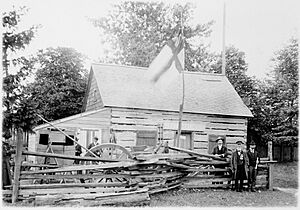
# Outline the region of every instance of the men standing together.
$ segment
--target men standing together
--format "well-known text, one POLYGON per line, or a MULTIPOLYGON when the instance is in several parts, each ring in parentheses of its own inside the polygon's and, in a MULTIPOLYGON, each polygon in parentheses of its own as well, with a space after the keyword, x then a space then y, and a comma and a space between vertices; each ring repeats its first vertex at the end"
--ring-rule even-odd
POLYGON ((257 151, 255 151, 255 143, 251 140, 250 145, 249 151, 245 152, 242 149, 244 143, 241 141, 237 141, 236 144, 237 145, 236 152, 235 150, 232 154, 231 163, 231 167, 233 174, 233 178, 235 181, 235 190, 239 192, 243 192, 243 184, 244 180, 248 180, 248 189, 255 193, 255 186, 257 171, 257 169, 259 161, 259 157, 257 151))

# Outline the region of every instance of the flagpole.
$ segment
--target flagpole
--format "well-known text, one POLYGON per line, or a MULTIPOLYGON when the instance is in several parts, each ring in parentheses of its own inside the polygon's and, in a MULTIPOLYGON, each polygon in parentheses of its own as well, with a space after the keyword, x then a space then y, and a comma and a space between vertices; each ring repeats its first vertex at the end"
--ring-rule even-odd
MULTIPOLYGON (((182 127, 182 122, 183 110, 185 98, 185 83, 184 70, 184 66, 183 64, 182 73, 182 101, 179 108, 179 115, 178 130, 175 143, 176 146, 179 147, 179 141, 181 133, 182 127)), ((183 39, 183 8, 182 6, 181 15, 181 36, 180 34, 182 41, 183 39)), ((184 40, 183 43, 184 45, 184 40)), ((184 46, 183 47, 184 49, 184 46)))
POLYGON ((226 3, 224 0, 223 11, 223 35, 222 40, 223 38, 222 42, 223 40, 222 46, 223 44, 222 49, 222 75, 225 75, 225 69, 226 65, 225 52, 226 48, 225 50, 225 32, 226 16, 226 3))

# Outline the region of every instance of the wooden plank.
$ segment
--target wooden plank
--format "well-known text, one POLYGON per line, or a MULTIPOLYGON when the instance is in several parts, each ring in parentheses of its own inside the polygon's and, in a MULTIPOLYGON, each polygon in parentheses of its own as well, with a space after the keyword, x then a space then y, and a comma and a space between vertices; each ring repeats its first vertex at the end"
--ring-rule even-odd
POLYGON ((222 123, 210 122, 207 126, 207 127, 217 129, 223 129, 228 130, 226 129, 242 130, 247 130, 247 125, 245 124, 236 124, 222 123))
POLYGON ((241 141, 245 142, 246 141, 245 138, 241 137, 226 137, 226 143, 231 144, 236 144, 237 141, 241 141))
MULTIPOLYGON (((220 178, 231 178, 231 176, 229 175, 222 175, 218 176, 213 174, 196 174, 195 176, 190 174, 186 177, 188 179, 190 177, 194 177, 198 179, 205 179, 220 178)), ((183 179, 185 179, 184 177, 183 179)))
POLYGON ((115 136, 117 139, 118 140, 135 140, 136 138, 136 132, 115 132, 115 136))
POLYGON ((58 195, 36 196, 35 203, 36 207, 37 206, 43 205, 41 206, 54 205, 55 203, 55 206, 62 204, 69 201, 70 200, 75 200, 82 199, 86 202, 79 202, 85 206, 87 205, 89 206, 94 203, 98 205, 103 204, 101 205, 106 204, 106 205, 111 204, 115 205, 118 204, 132 202, 140 202, 146 200, 150 200, 149 194, 148 193, 148 189, 141 189, 141 190, 129 192, 112 193, 98 194, 74 194, 58 195))
MULTIPOLYGON (((269 165, 268 176, 268 188, 269 190, 273 190, 273 172, 274 174, 273 164, 269 164, 268 167, 269 165)), ((272 152, 273 146, 272 141, 268 141, 268 155, 269 161, 272 161, 273 160, 273 156, 272 152)))
POLYGON ((183 163, 187 164, 191 164, 192 163, 200 165, 222 165, 227 166, 225 165, 230 165, 230 162, 220 161, 215 161, 217 160, 211 161, 195 161, 193 160, 189 161, 187 160, 183 163))
POLYGON ((217 160, 221 160, 221 161, 225 159, 221 158, 218 157, 213 155, 198 153, 193 151, 180 148, 176 147, 173 147, 169 146, 169 150, 170 149, 177 151, 186 153, 192 155, 202 157, 207 157, 217 160))
POLYGON ((133 118, 129 118, 121 117, 119 118, 113 117, 111 120, 112 123, 115 124, 126 124, 133 125, 131 124, 140 125, 149 125, 158 126, 156 125, 160 123, 158 120, 156 121, 152 119, 147 119, 133 118))
POLYGON ((21 179, 59 179, 57 180, 64 179, 81 179, 81 178, 85 179, 92 178, 96 179, 107 178, 123 178, 130 179, 131 177, 131 176, 124 174, 107 174, 96 173, 92 174, 64 174, 46 175, 37 174, 31 175, 21 175, 21 179))
POLYGON ((124 147, 131 147, 136 145, 136 141, 134 140, 118 140, 117 138, 117 144, 124 147))
POLYGON ((146 130, 157 130, 157 126, 150 126, 134 125, 122 125, 112 124, 111 128, 113 129, 111 130, 118 131, 129 131, 146 130))
POLYGON ((40 184, 24 185, 20 185, 20 189, 37 189, 35 190, 44 189, 49 189, 60 188, 64 188, 83 187, 123 187, 130 186, 131 184, 127 182, 109 182, 105 183, 73 183, 55 184, 40 184))
POLYGON ((273 190, 273 180, 274 166, 273 164, 269 164, 268 179, 268 188, 269 190, 273 190))
POLYGON ((170 172, 159 174, 144 175, 136 176, 140 178, 150 179, 154 179, 161 178, 166 179, 179 176, 182 176, 183 174, 182 172, 178 172, 174 171, 176 172, 170 172))
POLYGON ((175 131, 165 130, 164 129, 163 135, 163 139, 174 139, 175 137, 175 131))
POLYGON ((244 137, 248 134, 247 133, 246 131, 237 131, 223 130, 219 130, 207 129, 205 130, 210 136, 211 134, 218 135, 224 135, 239 136, 244 137))
POLYGON ((153 189, 149 190, 149 194, 153 195, 151 194, 153 194, 162 192, 171 190, 172 189, 180 187, 182 184, 183 183, 178 183, 171 186, 163 187, 164 188, 153 189))
MULTIPOLYGON (((76 122, 76 124, 64 122, 63 125, 65 127, 72 127, 76 126, 81 128, 82 129, 107 129, 109 128, 109 124, 91 124, 79 123, 77 124, 76 122)), ((62 126, 61 124, 60 126, 62 126)))
MULTIPOLYGON (((189 131, 204 131, 207 124, 200 121, 198 123, 194 121, 182 121, 182 130, 189 131)), ((165 121, 163 125, 164 129, 168 129, 177 130, 178 128, 178 123, 177 121, 171 122, 173 121, 165 121)))
POLYGON ((208 146, 208 141, 204 142, 199 142, 195 141, 194 144, 194 148, 206 148, 207 150, 208 146))
MULTIPOLYGON (((62 166, 57 165, 43 164, 39 164, 28 162, 22 162, 22 167, 42 167, 53 168, 57 168, 62 166)), ((13 166, 16 164, 13 162, 12 161, 11 166, 13 166)))
POLYGON ((223 182, 229 183, 227 182, 232 180, 232 178, 231 177, 219 178, 217 177, 204 179, 201 177, 202 178, 194 177, 186 177, 186 179, 185 177, 183 181, 185 184, 194 185, 213 185, 213 183, 217 182, 221 182, 225 183, 223 182))
POLYGON ((244 124, 248 121, 247 120, 245 117, 244 119, 240 118, 229 118, 225 117, 227 118, 224 117, 224 118, 213 116, 208 116, 207 120, 209 120, 209 122, 224 123, 231 123, 240 124, 244 124))
POLYGON ((22 154, 25 155, 29 155, 45 157, 49 157, 65 159, 77 160, 90 161, 110 162, 119 162, 118 160, 108 159, 101 158, 89 157, 74 156, 59 154, 48 153, 42 152, 24 151, 22 151, 22 154))
MULTIPOLYGON (((132 110, 124 108, 113 108, 112 113, 113 116, 129 116, 136 117, 134 116, 143 117, 149 117, 149 116, 155 119, 155 118, 159 118, 163 117, 165 119, 169 119, 178 120, 178 112, 171 111, 157 110, 150 110, 136 109, 132 110)), ((207 115, 190 113, 184 113, 183 118, 183 120, 190 120, 188 119, 198 120, 207 119, 207 115)))
POLYGON ((226 188, 230 187, 230 184, 225 183, 221 184, 205 184, 197 185, 199 184, 194 185, 192 184, 184 183, 183 186, 185 188, 195 188, 193 189, 201 188, 199 189, 206 188, 226 188))
MULTIPOLYGON (((89 188, 76 187, 73 187, 69 188, 57 188, 53 189, 49 188, 43 189, 21 189, 19 194, 23 196, 27 196, 31 195, 33 196, 37 195, 54 194, 75 194, 94 193, 111 193, 118 192, 133 191, 137 189, 137 187, 129 187, 131 188, 123 187, 108 187, 110 188, 105 187, 89 188)), ((12 191, 13 190, 3 190, 2 193, 4 195, 11 195, 12 191)))
POLYGON ((189 167, 191 168, 185 170, 188 172, 200 172, 198 173, 202 172, 200 173, 207 172, 230 172, 230 170, 228 169, 222 169, 218 168, 212 169, 201 169, 193 167, 189 167))
POLYGON ((20 176, 21 170, 22 156, 23 138, 23 134, 21 130, 22 129, 18 129, 17 134, 17 139, 16 154, 15 159, 14 176, 13 186, 12 199, 12 203, 14 204, 18 201, 20 182, 20 176))
POLYGON ((151 159, 168 160, 183 159, 190 158, 194 158, 187 154, 175 154, 169 153, 167 154, 151 154, 141 155, 137 155, 136 158, 138 160, 147 160, 151 159))
POLYGON ((122 168, 129 167, 137 165, 137 163, 130 161, 132 162, 128 162, 122 161, 123 162, 119 162, 102 164, 80 165, 75 165, 57 168, 55 169, 50 169, 31 171, 25 171, 21 172, 22 175, 37 174, 53 173, 64 172, 72 171, 87 170, 94 170, 107 169, 111 169, 118 168, 118 169, 122 168))
POLYGON ((194 148, 194 151, 198 153, 204 154, 208 154, 207 151, 208 153, 208 149, 200 148, 194 148))
POLYGON ((207 142, 208 140, 208 136, 205 132, 205 134, 194 134, 194 138, 193 136, 195 142, 199 142, 197 141, 202 142, 207 142))

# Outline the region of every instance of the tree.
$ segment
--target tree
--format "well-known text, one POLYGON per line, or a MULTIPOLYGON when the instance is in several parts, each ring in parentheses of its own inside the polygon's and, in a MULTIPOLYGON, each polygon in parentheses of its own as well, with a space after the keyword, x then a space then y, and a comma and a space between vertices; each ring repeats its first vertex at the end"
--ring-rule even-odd
MULTIPOLYGON (((255 79, 248 76, 246 73, 248 69, 248 66, 245 59, 245 53, 241 51, 233 46, 231 46, 226 48, 225 54, 226 64, 225 72, 228 79, 234 87, 237 92, 244 101, 248 104, 250 99, 250 94, 253 94, 253 91, 255 87, 255 79)), ((209 68, 210 72, 217 73, 221 73, 222 64, 221 55, 215 55, 213 59, 209 68)))
POLYGON ((80 113, 83 104, 83 100, 86 88, 87 80, 87 70, 85 69, 83 64, 85 57, 71 48, 57 47, 59 48, 48 48, 44 50, 40 50, 35 58, 35 67, 36 69, 35 80, 29 87, 29 94, 31 95, 30 99, 36 103, 37 112, 49 120, 57 120, 72 115, 80 113))
MULTIPOLYGON (((160 51, 167 41, 176 36, 180 30, 181 14, 182 11, 183 30, 185 39, 186 59, 186 68, 193 71, 198 66, 194 65, 199 61, 199 57, 203 57, 207 52, 206 50, 207 46, 200 41, 204 37, 210 36, 210 27, 213 22, 193 26, 189 25, 191 19, 192 9, 193 5, 189 4, 182 6, 177 5, 169 6, 163 3, 151 2, 125 1, 115 5, 113 9, 108 16, 100 19, 91 19, 92 23, 101 30, 104 36, 103 41, 111 43, 106 51, 106 57, 102 60, 109 63, 116 63, 137 66, 148 67, 151 62, 160 51)), ((198 65, 202 66, 208 64, 199 62, 198 65)))
POLYGON ((3 79, 3 92, 4 90, 3 99, 4 110, 3 115, 3 135, 5 138, 9 138, 12 136, 14 128, 18 128, 22 124, 25 131, 30 131, 32 126, 27 123, 33 122, 30 120, 21 122, 20 116, 16 113, 23 107, 27 106, 28 109, 31 104, 23 104, 26 100, 23 92, 24 88, 24 81, 30 72, 32 68, 31 63, 29 59, 23 56, 14 58, 14 54, 23 49, 27 46, 34 37, 36 31, 39 26, 32 26, 27 30, 19 31, 19 25, 21 21, 21 17, 26 14, 27 10, 25 6, 17 10, 15 9, 8 12, 4 12, 2 15, 3 34, 2 35, 2 49, 3 79), (25 127, 29 129, 30 130, 26 130, 25 127), (25 123, 27 125, 24 127, 25 123))
POLYGON ((298 76, 298 55, 299 45, 297 39, 292 38, 286 46, 282 49, 277 52, 272 60, 273 64, 273 69, 271 73, 272 79, 268 83, 269 88, 266 92, 269 97, 267 104, 272 110, 272 115, 270 116, 270 120, 272 123, 272 132, 270 134, 273 138, 275 142, 285 142, 291 144, 295 144, 298 140, 298 85, 299 81, 298 76))
MULTIPOLYGON (((248 119, 248 133, 247 135, 249 143, 253 139, 258 144, 264 144, 267 142, 262 138, 268 128, 267 119, 266 113, 262 112, 262 110, 265 110, 264 105, 263 97, 264 93, 263 88, 263 84, 253 77, 248 76, 246 73, 248 69, 248 66, 245 59, 245 53, 241 51, 233 46, 227 47, 225 52, 226 66, 225 71, 228 79, 244 102, 251 111, 254 117, 248 119)), ((222 62, 220 54, 215 54, 212 58, 212 62, 208 68, 210 72, 217 73, 221 73, 222 69, 222 62)))

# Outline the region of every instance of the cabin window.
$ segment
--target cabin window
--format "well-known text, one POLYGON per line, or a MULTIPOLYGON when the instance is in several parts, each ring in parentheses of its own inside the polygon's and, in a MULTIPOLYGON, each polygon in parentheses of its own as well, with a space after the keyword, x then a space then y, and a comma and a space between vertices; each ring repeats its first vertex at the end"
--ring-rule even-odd
MULTIPOLYGON (((70 139, 70 138, 66 136, 65 139, 65 145, 69 146, 74 145, 74 141, 70 139)), ((70 135, 71 138, 74 139, 74 136, 70 135)))
POLYGON ((217 146, 217 142, 216 141, 218 137, 222 137, 224 138, 224 142, 223 145, 226 145, 226 136, 224 135, 212 135, 214 134, 208 136, 209 141, 209 145, 208 152, 210 154, 212 154, 213 150, 214 147, 217 146))
POLYGON ((46 145, 48 145, 49 139, 49 134, 40 134, 39 139, 39 144, 46 145))
POLYGON ((151 146, 156 146, 158 134, 156 130, 152 131, 147 130, 143 130, 141 131, 137 131, 137 135, 136 144, 138 146, 142 145, 151 146))

